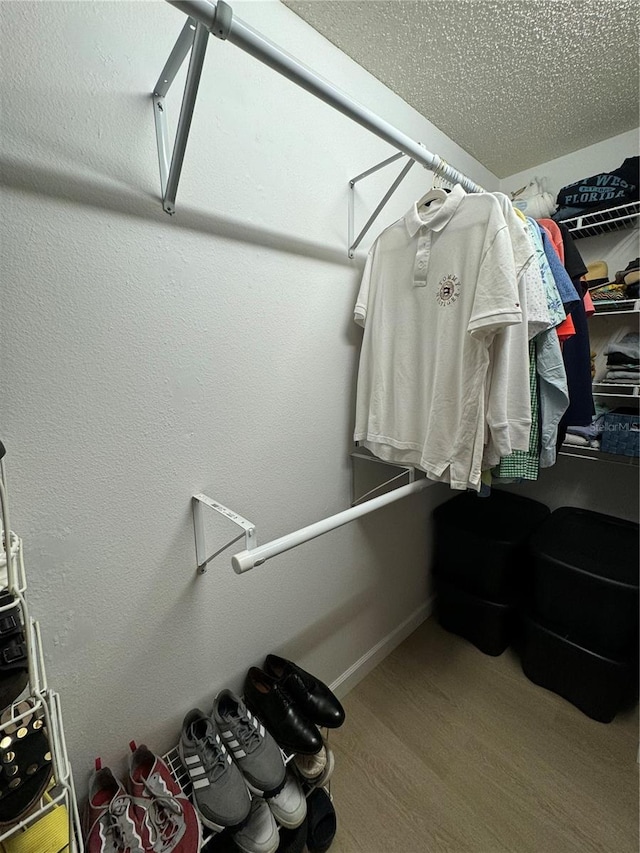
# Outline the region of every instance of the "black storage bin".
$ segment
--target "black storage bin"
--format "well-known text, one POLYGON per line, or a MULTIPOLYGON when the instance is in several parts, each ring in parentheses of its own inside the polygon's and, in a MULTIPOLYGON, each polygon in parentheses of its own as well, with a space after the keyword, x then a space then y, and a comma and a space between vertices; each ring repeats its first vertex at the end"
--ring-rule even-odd
POLYGON ((639 573, 638 564, 638 525, 599 513, 576 508, 565 507, 555 511, 537 530, 531 538, 532 564, 531 588, 527 596, 527 607, 534 617, 579 644, 606 656, 621 657, 637 654, 638 642, 639 573))
POLYGON ((636 663, 632 660, 611 659, 587 649, 552 631, 533 619, 525 617, 523 621, 523 633, 521 655, 521 663, 524 673, 531 681, 556 693, 570 702, 592 719, 605 723, 611 722, 618 712, 632 705, 637 697, 638 688, 636 663))
POLYGON ((498 656, 505 651, 511 640, 514 616, 514 610, 508 605, 481 599, 438 577, 435 584, 436 596, 436 615, 441 626, 447 630, 465 638, 487 655, 498 656))
POLYGON ((494 489, 489 497, 479 498, 474 493, 465 493, 437 507, 433 512, 435 541, 434 572, 448 582, 453 583, 461 589, 494 603, 513 603, 517 597, 519 585, 528 557, 526 542, 535 528, 550 515, 549 509, 537 501, 504 491, 494 489))

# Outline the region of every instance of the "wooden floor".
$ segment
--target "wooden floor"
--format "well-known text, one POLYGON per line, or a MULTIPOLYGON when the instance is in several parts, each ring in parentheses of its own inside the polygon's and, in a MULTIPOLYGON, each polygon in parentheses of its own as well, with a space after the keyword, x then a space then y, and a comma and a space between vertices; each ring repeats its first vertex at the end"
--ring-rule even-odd
POLYGON ((529 682, 510 650, 498 658, 487 657, 465 641, 443 631, 432 617, 403 643, 344 699, 347 718, 342 728, 330 734, 337 766, 331 783, 339 831, 331 848, 332 853, 553 853, 638 853, 638 722, 636 712, 618 716, 611 724, 596 723, 559 697, 529 682))

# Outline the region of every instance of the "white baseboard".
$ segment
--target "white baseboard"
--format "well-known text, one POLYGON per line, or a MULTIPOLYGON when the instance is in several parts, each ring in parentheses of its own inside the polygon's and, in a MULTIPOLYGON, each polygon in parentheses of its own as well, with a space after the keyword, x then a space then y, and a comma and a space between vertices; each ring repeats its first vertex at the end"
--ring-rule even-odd
POLYGON ((360 658, 329 686, 339 699, 343 697, 379 663, 386 657, 408 636, 432 614, 434 601, 433 597, 421 605, 406 619, 383 638, 360 658))

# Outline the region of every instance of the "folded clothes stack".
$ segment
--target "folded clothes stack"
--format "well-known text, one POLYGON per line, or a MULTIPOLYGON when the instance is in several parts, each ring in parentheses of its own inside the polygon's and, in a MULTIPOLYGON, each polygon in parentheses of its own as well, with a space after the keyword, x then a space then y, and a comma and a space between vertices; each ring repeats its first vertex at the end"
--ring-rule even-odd
POLYGON ((604 430, 604 420, 605 416, 610 410, 609 406, 600 403, 596 403, 596 411, 592 423, 586 426, 568 426, 565 439, 565 443, 570 445, 595 448, 600 449, 601 437, 604 430))
POLYGON ((603 429, 604 414, 600 414, 595 417, 593 422, 587 426, 571 426, 567 427, 567 432, 564 443, 576 446, 594 447, 596 448, 600 446, 600 440, 603 429))
POLYGON ((609 343, 604 351, 607 356, 607 371, 603 380, 608 383, 631 385, 640 384, 640 334, 633 332, 629 332, 620 341, 609 343))
POLYGON ((585 437, 573 434, 568 429, 564 443, 568 445, 583 447, 600 448, 600 441, 597 439, 589 439, 585 437))

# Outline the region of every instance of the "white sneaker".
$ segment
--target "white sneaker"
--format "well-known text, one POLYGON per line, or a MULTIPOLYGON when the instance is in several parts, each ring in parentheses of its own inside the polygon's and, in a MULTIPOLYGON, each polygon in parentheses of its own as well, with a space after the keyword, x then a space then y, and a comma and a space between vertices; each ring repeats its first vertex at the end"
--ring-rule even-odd
POLYGON ((315 783, 316 779, 319 778, 324 771, 327 763, 327 755, 326 746, 323 746, 319 752, 312 755, 296 754, 293 759, 296 768, 305 781, 311 783, 315 783))
POLYGON ((302 777, 305 785, 312 789, 318 787, 322 787, 327 784, 333 773, 335 766, 335 756, 325 739, 324 745, 318 754, 312 755, 308 755, 296 754, 293 758, 296 768, 302 777))
POLYGON ((326 757, 326 762, 325 767, 321 774, 312 782, 314 788, 323 787, 328 783, 335 769, 335 757, 333 752, 325 741, 326 757))
POLYGON ((273 815, 265 800, 255 796, 252 801, 250 815, 246 825, 232 836, 235 844, 245 853, 276 853, 280 842, 278 829, 273 815))
POLYGON ((274 797, 268 798, 266 801, 276 820, 284 827, 288 829, 297 828, 304 821, 307 812, 306 799, 300 782, 296 776, 291 770, 287 769, 285 784, 281 791, 274 797))

